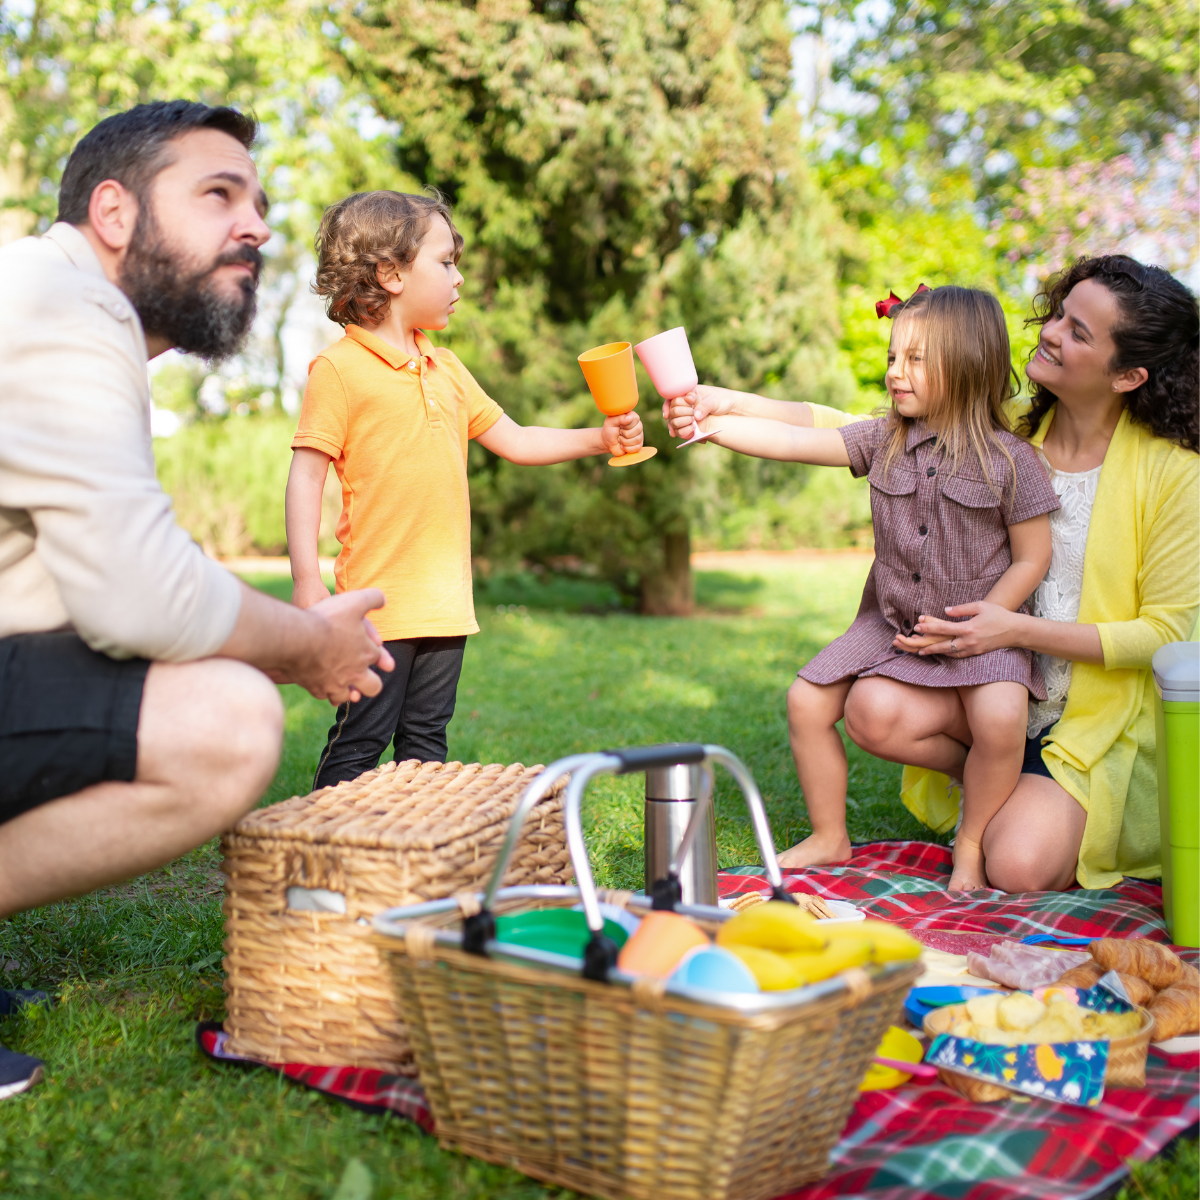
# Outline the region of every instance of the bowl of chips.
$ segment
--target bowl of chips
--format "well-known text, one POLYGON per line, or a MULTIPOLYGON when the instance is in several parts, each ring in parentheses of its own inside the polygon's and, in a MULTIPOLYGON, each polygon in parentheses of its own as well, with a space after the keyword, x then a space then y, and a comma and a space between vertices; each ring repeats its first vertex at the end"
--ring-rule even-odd
MULTIPOLYGON (((931 1038, 944 1034, 989 1046, 1036 1047, 1041 1057, 1052 1063, 1056 1056, 1052 1047, 1076 1047, 1089 1042, 1107 1041, 1107 1064, 1104 1074, 1104 1085, 1122 1087, 1144 1087, 1147 1052, 1154 1026, 1154 1017, 1142 1007, 1122 1005, 1123 1011, 1097 1011, 1077 1002, 1081 997, 1071 988, 1042 988, 1037 995, 1024 992, 1000 992, 972 997, 965 1003, 934 1009, 924 1018, 923 1029, 931 1038)), ((1019 1088, 1010 1088, 956 1071, 939 1068, 940 1081, 972 1100, 983 1102, 1009 1098, 1019 1088)))

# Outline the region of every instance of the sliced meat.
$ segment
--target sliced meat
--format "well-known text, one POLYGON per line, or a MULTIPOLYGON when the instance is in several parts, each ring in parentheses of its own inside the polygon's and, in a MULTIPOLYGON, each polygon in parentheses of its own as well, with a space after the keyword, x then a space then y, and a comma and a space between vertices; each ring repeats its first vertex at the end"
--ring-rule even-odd
POLYGON ((1028 991, 1057 982, 1066 971, 1090 961, 1090 955, 1086 952, 1052 950, 1042 947, 1024 945, 1016 941, 1006 940, 994 944, 988 957, 973 952, 968 955, 969 968, 972 974, 982 978, 988 978, 1007 987, 1028 991))

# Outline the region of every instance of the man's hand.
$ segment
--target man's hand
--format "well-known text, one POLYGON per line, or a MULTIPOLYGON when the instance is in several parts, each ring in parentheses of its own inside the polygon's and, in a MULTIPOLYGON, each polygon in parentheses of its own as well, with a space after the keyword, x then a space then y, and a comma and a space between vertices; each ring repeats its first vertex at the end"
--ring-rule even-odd
POLYGON ((330 594, 322 579, 318 578, 303 578, 294 582, 291 604, 302 609, 308 609, 330 598, 330 594))
POLYGON ((378 694, 383 684, 371 667, 390 672, 395 663, 366 614, 385 605, 385 595, 378 589, 365 589, 319 600, 307 609, 285 604, 243 584, 238 622, 217 655, 241 660, 260 669, 277 683, 297 683, 316 697, 338 704, 378 694))
POLYGON ((699 424, 706 417, 716 415, 726 415, 732 412, 737 394, 726 389, 699 384, 695 389, 678 398, 664 402, 663 415, 668 424, 671 436, 689 439, 700 432, 699 424))
POLYGON ((643 443, 643 427, 635 410, 621 415, 607 417, 602 427, 601 432, 606 452, 615 456, 620 456, 641 450, 643 443))
POLYGON ((380 589, 366 589, 324 598, 306 611, 320 622, 322 627, 300 649, 290 673, 290 680, 303 686, 318 698, 326 699, 335 705, 379 694, 383 682, 371 668, 376 665, 387 671, 394 669, 394 662, 373 625, 366 617, 367 612, 383 607, 385 599, 380 589))

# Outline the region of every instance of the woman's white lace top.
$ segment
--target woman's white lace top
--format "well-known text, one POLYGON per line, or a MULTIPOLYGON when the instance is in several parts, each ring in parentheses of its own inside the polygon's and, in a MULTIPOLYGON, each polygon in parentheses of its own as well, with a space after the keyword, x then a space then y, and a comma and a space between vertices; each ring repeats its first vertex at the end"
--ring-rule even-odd
MULTIPOLYGON (((1061 508, 1051 514, 1052 561, 1047 574, 1035 592, 1031 604, 1033 615, 1051 620, 1073 622, 1077 620, 1081 597, 1085 549, 1101 466, 1084 472, 1072 473, 1055 471, 1038 452, 1049 471, 1052 485, 1060 500, 1061 508)), ((1072 675, 1072 661, 1035 654, 1045 680, 1047 701, 1030 700, 1027 735, 1031 739, 1061 718, 1072 675)))

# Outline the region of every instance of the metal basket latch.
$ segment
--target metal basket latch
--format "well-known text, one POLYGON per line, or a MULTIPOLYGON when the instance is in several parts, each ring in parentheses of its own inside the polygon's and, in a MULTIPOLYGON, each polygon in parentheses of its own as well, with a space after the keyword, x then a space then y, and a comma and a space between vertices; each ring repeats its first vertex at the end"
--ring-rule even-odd
POLYGON ((612 939, 602 933, 592 933, 584 949, 582 974, 584 978, 606 983, 610 971, 617 965, 618 947, 612 939))

